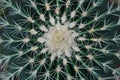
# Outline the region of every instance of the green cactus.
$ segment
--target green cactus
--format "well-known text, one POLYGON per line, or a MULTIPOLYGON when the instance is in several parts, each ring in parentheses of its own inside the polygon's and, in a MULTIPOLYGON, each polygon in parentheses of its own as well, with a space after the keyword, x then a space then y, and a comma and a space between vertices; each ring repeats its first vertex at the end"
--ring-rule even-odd
POLYGON ((1 0, 0 3, 0 15, 4 15, 2 14, 5 13, 7 11, 6 6, 5 6, 3 1, 1 0))
POLYGON ((120 64, 120 54, 119 50, 120 42, 120 35, 117 29, 119 29, 120 25, 120 7, 119 3, 115 6, 107 0, 19 0, 2 0, 3 6, 8 7, 9 11, 8 15, 0 17, 0 26, 3 28, 2 33, 0 36, 0 43, 3 49, 2 53, 0 55, 0 79, 5 80, 112 80, 117 79, 120 74, 120 66, 117 64, 120 64))

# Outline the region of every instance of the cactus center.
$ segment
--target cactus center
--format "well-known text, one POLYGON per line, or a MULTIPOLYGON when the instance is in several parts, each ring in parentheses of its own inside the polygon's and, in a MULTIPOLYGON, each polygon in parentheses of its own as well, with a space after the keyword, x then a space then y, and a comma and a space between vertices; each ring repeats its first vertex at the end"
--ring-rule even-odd
POLYGON ((76 32, 72 30, 70 30, 67 26, 63 25, 57 24, 53 27, 52 26, 46 34, 45 32, 44 38, 46 39, 45 44, 45 45, 48 49, 49 52, 54 54, 57 55, 61 56, 62 55, 70 55, 71 51, 71 48, 76 45, 76 41, 75 43, 74 38, 77 37, 72 35, 76 33, 76 32))
POLYGON ((65 34, 65 31, 59 30, 55 30, 53 33, 52 38, 51 38, 54 43, 55 46, 59 48, 61 46, 65 43, 66 43, 65 37, 64 32, 65 34))

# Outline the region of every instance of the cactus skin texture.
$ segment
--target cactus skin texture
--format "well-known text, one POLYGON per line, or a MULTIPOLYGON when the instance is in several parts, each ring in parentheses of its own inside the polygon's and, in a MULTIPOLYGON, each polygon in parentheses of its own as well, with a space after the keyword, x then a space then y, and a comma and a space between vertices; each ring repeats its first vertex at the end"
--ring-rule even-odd
POLYGON ((116 31, 120 26, 120 5, 118 4, 115 5, 109 2, 109 0, 17 0, 13 1, 9 0, 2 0, 5 7, 9 8, 9 12, 7 16, 0 17, 0 28, 3 28, 0 37, 0 43, 2 46, 3 50, 0 55, 0 79, 3 80, 113 80, 117 79, 120 74, 120 66, 116 64, 120 64, 120 54, 119 50, 120 40, 120 34, 116 31))

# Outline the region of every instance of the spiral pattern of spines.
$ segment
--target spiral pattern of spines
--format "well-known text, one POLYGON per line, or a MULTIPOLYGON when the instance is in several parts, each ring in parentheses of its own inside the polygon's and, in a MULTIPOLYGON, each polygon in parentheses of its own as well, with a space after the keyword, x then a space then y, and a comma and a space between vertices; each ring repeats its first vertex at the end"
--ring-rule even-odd
MULTIPOLYGON (((120 13, 120 4, 116 7, 109 3, 102 0, 21 0, 20 4, 18 1, 13 2, 10 0, 4 0, 4 5, 8 7, 10 11, 7 18, 6 16, 0 18, 0 26, 4 29, 3 33, 0 38, 0 43, 3 44, 4 50, 7 50, 8 52, 4 51, 0 56, 0 67, 2 70, 0 77, 4 80, 33 80, 102 80, 113 79, 117 76, 120 75, 120 71, 119 67, 112 66, 116 63, 119 63, 120 59, 119 48, 120 36, 117 32, 111 33, 113 29, 120 26, 119 11, 120 13), (66 27, 67 25, 67 29, 66 33, 75 31, 73 35, 75 37, 69 36, 75 39, 74 40, 77 45, 70 45, 67 47, 72 47, 70 51, 67 49, 61 49, 63 53, 59 53, 63 55, 58 56, 58 52, 53 53, 49 51, 49 47, 46 48, 45 42, 50 39, 43 39, 44 35, 50 32, 51 28, 61 27, 66 27), (103 4, 108 6, 105 11, 99 10, 103 4), (113 21, 111 16, 117 17, 117 20, 113 21), (70 54, 68 55, 63 52, 67 50, 70 54)), ((64 37, 60 34, 58 39, 64 37)), ((51 36, 56 37, 56 35, 48 35, 51 36)), ((56 50, 60 49, 62 48, 60 47, 56 50)), ((55 45, 53 44, 51 47, 55 45)), ((51 49, 54 50, 54 48, 51 49)))

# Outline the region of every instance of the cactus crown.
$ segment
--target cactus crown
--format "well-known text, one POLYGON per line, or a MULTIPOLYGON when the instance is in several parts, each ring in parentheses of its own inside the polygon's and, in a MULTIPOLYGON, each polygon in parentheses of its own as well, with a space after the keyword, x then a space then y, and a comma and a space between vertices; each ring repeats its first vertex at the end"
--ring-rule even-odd
POLYGON ((115 6, 111 3, 107 2, 110 0, 25 0, 17 1, 19 0, 14 1, 10 0, 2 0, 2 4, 9 9, 9 14, 0 18, 0 26, 3 30, 0 38, 0 42, 3 46, 3 51, 0 55, 0 67, 1 71, 0 74, 0 78, 4 80, 100 80, 115 79, 115 77, 120 75, 120 66, 116 66, 115 63, 119 64, 120 58, 119 48, 120 38, 120 34, 117 33, 115 28, 118 28, 120 25, 120 20, 119 16, 120 10, 120 5, 115 6), (103 5, 108 5, 104 9, 103 5), (115 17, 115 20, 112 18, 115 17))

